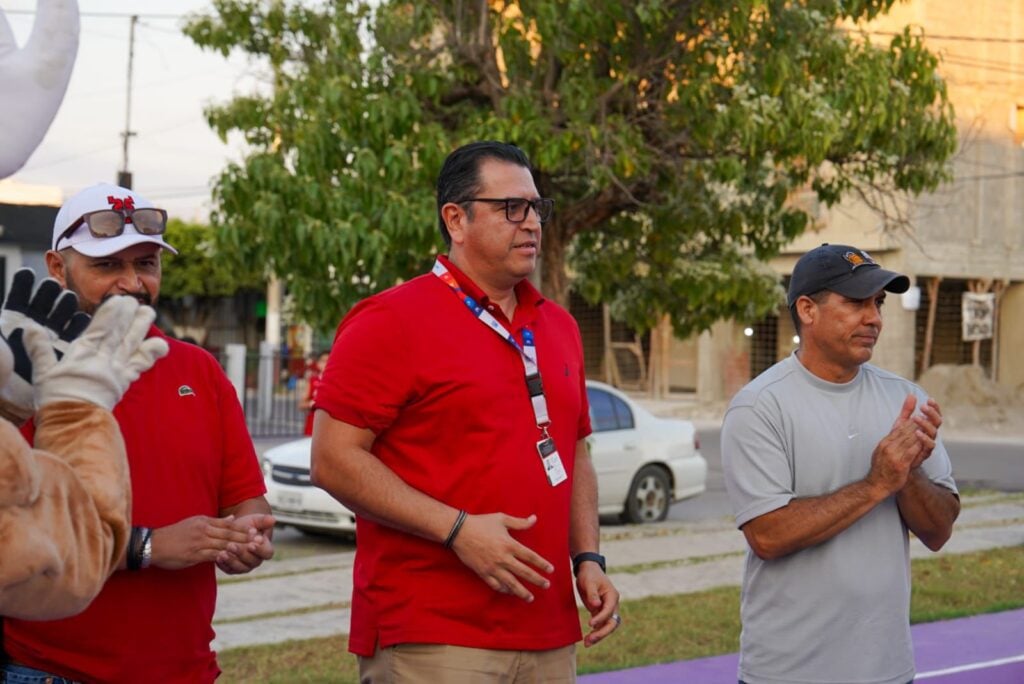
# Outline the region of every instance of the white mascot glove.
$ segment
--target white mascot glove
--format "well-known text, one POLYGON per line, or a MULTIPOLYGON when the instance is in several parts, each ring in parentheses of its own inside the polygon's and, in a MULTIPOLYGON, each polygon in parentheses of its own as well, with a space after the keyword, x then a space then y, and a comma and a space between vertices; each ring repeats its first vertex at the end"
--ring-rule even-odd
POLYGON ((0 112, 0 178, 11 175, 23 166, 42 140, 57 112, 67 88, 77 52, 79 33, 79 11, 75 0, 38 0, 37 14, 30 37, 22 49, 18 48, 5 14, 0 10, 0 92, 3 102, 0 112))
POLYGON ((116 296, 105 301, 96 312, 87 329, 72 342, 59 362, 45 332, 37 326, 26 327, 25 346, 33 364, 33 385, 36 409, 57 401, 85 401, 112 411, 132 382, 169 351, 165 340, 158 338, 144 339, 155 317, 155 310, 128 296, 116 296))

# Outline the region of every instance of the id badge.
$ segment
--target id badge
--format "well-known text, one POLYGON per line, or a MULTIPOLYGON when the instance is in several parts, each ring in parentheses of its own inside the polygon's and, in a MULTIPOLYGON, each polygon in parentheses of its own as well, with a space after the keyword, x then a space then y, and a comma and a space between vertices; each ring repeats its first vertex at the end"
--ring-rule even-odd
POLYGON ((546 475, 550 485, 554 487, 567 480, 567 475, 553 440, 549 437, 537 442, 537 449, 543 464, 546 475))

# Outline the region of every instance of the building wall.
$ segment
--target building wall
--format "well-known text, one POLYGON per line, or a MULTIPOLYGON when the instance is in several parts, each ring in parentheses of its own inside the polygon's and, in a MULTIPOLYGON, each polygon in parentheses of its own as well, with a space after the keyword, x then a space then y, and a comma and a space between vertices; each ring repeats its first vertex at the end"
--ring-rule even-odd
MULTIPOLYGON (((991 0, 981 3, 966 3, 961 0, 915 0, 895 5, 892 12, 866 28, 874 41, 887 42, 907 24, 924 31, 927 46, 942 57, 941 71, 956 113, 961 146, 952 163, 953 181, 901 208, 912 219, 912 231, 887 228, 883 218, 863 204, 848 202, 829 209, 816 207, 812 198, 799 198, 802 205, 815 207, 811 228, 771 263, 782 278, 790 274, 798 256, 824 242, 855 245, 869 252, 886 268, 907 274, 923 290, 929 278, 941 275, 947 311, 956 311, 950 302, 974 280, 1003 280, 1011 284, 1002 298, 998 343, 983 342, 983 364, 987 369, 995 348, 996 381, 1013 389, 1024 384, 1024 361, 1019 352, 1024 345, 1024 120, 1024 3, 1019 0, 991 0)), ((911 378, 918 376, 916 353, 922 343, 924 313, 905 308, 901 297, 890 296, 883 312, 884 328, 873 358, 874 364, 911 378)), ((772 323, 772 339, 747 338, 737 339, 731 327, 715 327, 700 347, 698 377, 713 377, 712 367, 739 356, 736 345, 772 345, 779 359, 791 352, 793 331, 787 311, 781 310, 772 323)), ((727 391, 724 378, 715 384, 707 380, 701 387, 712 401, 727 391)), ((942 320, 940 328, 946 342, 958 333, 958 320, 942 320)), ((954 345, 961 353, 968 343, 954 345)))
POLYGON ((1024 365, 1021 361, 1021 352, 1024 348, 1024 311, 1024 284, 1016 284, 1007 289, 1002 298, 1002 314, 999 319, 999 343, 997 356, 998 378, 1000 384, 1016 390, 1024 397, 1024 365))

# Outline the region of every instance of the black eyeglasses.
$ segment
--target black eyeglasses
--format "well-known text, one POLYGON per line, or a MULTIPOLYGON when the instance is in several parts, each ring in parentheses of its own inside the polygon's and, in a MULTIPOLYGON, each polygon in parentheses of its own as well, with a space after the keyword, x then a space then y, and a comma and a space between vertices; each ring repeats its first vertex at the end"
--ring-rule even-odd
POLYGON ((527 218, 529 210, 533 208, 541 224, 550 218, 554 205, 554 200, 547 198, 540 198, 533 200, 522 198, 470 198, 456 202, 458 204, 473 202, 504 203, 506 219, 514 224, 524 222, 527 218))
POLYGON ((107 209, 85 213, 67 228, 58 238, 55 244, 55 249, 63 239, 68 238, 84 223, 93 237, 101 238, 114 237, 121 235, 124 231, 126 223, 131 223, 137 232, 146 235, 159 235, 165 232, 167 220, 166 210, 154 208, 142 208, 121 210, 107 209))

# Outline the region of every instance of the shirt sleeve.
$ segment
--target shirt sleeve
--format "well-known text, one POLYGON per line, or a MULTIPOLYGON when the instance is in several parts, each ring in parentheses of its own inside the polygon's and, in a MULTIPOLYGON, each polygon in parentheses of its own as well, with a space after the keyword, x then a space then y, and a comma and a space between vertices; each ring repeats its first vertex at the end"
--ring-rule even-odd
POLYGON ((795 496, 792 470, 783 439, 775 422, 764 407, 753 405, 732 406, 726 413, 721 434, 721 448, 723 472, 727 491, 734 514, 737 527, 741 527, 752 519, 786 506, 795 496))
MULTIPOLYGON (((380 434, 392 424, 402 408, 411 400, 415 369, 409 347, 412 336, 405 333, 401 318, 378 298, 369 298, 353 309, 340 325, 315 398, 315 408, 325 410, 333 419, 380 434)), ((436 353, 446 353, 440 347, 436 353)))
POLYGON ((266 490, 258 460, 236 392, 218 364, 214 361, 210 370, 211 384, 215 387, 219 409, 219 424, 221 428, 222 469, 219 500, 219 506, 221 510, 264 494, 266 490))
MULTIPOLYGON (((959 495, 959 491, 952 476, 952 467, 950 459, 940 434, 936 441, 936 445, 931 454, 922 464, 922 469, 931 481, 959 495)), ((929 397, 920 386, 914 385, 914 393, 918 396, 919 406, 927 402, 929 397)))

